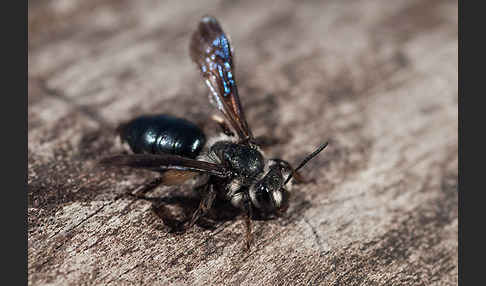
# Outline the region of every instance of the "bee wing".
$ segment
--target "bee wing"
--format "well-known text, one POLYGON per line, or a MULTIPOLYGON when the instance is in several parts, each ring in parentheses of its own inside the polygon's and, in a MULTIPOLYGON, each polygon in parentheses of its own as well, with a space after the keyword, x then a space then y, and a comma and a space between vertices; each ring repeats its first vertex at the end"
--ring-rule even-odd
POLYGON ((145 169, 158 172, 164 172, 168 170, 172 170, 169 173, 175 174, 182 177, 184 172, 193 173, 202 173, 222 177, 227 177, 230 175, 228 170, 220 165, 208 162, 191 159, 176 155, 166 154, 160 154, 156 155, 152 154, 132 154, 128 155, 117 155, 105 158, 100 161, 100 164, 114 166, 126 166, 128 167, 145 169))
POLYGON ((222 112, 226 119, 236 132, 242 141, 247 141, 254 138, 248 125, 239 99, 235 77, 233 69, 232 49, 228 38, 215 18, 206 16, 201 19, 197 30, 193 33, 190 44, 190 55, 192 59, 199 67, 203 78, 210 91, 210 101, 218 110, 222 112))
POLYGON ((179 185, 185 182, 190 179, 191 179, 195 177, 200 173, 189 171, 169 170, 165 171, 161 174, 161 178, 162 184, 169 186, 170 185, 179 185))

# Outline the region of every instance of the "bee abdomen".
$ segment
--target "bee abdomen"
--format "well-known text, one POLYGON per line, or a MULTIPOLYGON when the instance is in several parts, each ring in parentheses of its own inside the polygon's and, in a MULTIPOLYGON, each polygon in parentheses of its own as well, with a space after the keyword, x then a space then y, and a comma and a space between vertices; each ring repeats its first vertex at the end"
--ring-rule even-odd
POLYGON ((131 150, 135 153, 143 153, 158 154, 165 153, 178 155, 191 158, 195 158, 204 146, 206 139, 204 134, 200 128, 191 122, 184 119, 162 114, 163 115, 146 115, 138 117, 120 126, 118 130, 120 134, 120 138, 129 145, 131 150))

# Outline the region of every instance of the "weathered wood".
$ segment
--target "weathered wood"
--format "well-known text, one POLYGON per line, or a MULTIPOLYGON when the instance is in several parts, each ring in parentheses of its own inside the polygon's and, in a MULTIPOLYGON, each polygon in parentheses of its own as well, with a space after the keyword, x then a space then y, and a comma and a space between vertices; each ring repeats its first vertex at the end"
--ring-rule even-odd
MULTIPOLYGON (((28 262, 29 284, 172 284, 357 285, 452 285, 458 283, 457 154, 458 146, 457 89, 457 1, 240 1, 236 2, 180 1, 59 1, 29 1, 28 210, 28 262), (329 147, 306 167, 304 173, 316 182, 295 186, 287 218, 254 222, 255 244, 248 253, 243 250, 244 221, 238 218, 219 221, 215 230, 198 226, 183 234, 169 233, 161 219, 152 212, 150 202, 132 199, 120 195, 154 178, 154 174, 142 171, 104 169, 95 164, 100 158, 123 151, 113 132, 116 125, 142 113, 167 113, 186 117, 202 126, 209 135, 217 128, 206 120, 213 112, 207 100, 207 90, 188 54, 190 34, 203 14, 215 15, 232 38, 236 56, 236 73, 242 102, 255 135, 268 135, 279 139, 279 143, 266 151, 295 163, 324 140, 329 140, 329 147)), ((159 188, 149 196, 175 202, 187 202, 186 209, 173 203, 165 211, 179 218, 189 214, 198 203, 186 185, 182 188, 159 188)))

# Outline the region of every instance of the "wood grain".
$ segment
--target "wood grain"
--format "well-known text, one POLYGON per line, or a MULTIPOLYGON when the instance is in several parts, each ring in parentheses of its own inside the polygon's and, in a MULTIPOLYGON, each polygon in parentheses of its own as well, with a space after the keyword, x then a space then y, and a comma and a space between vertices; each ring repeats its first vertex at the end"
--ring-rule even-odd
MULTIPOLYGON (((190 1, 60 1, 29 1, 28 142, 28 272, 30 285, 129 284, 159 285, 204 284, 253 285, 456 285, 458 269, 458 207, 457 203, 458 157, 458 58, 457 1, 423 1, 190 1), (165 113, 185 117, 201 126, 208 135, 214 135, 218 128, 208 120, 213 111, 207 100, 207 91, 194 64, 190 61, 188 47, 191 33, 205 13, 216 16, 232 39, 240 97, 253 133, 278 139, 278 144, 266 150, 268 156, 281 158, 296 163, 323 141, 329 140, 328 148, 304 168, 304 175, 316 181, 295 186, 287 218, 254 222, 255 244, 248 253, 243 250, 244 221, 239 217, 220 219, 214 229, 199 225, 183 234, 170 233, 165 223, 152 211, 150 202, 131 199, 122 195, 155 177, 152 173, 138 170, 106 169, 97 165, 98 159, 124 151, 114 134, 117 124, 144 113, 165 113)), ((161 187, 148 195, 166 203, 165 210, 177 219, 189 214, 199 201, 188 185, 180 187, 161 187)))

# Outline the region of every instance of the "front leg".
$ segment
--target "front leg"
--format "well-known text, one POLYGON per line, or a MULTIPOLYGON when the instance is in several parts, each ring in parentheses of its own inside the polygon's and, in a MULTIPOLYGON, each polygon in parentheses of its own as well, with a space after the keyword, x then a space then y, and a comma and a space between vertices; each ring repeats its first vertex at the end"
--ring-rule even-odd
POLYGON ((251 222, 252 215, 252 206, 249 200, 247 200, 245 208, 245 233, 246 233, 245 237, 246 243, 246 249, 249 250, 253 241, 252 228, 252 220, 251 222))

